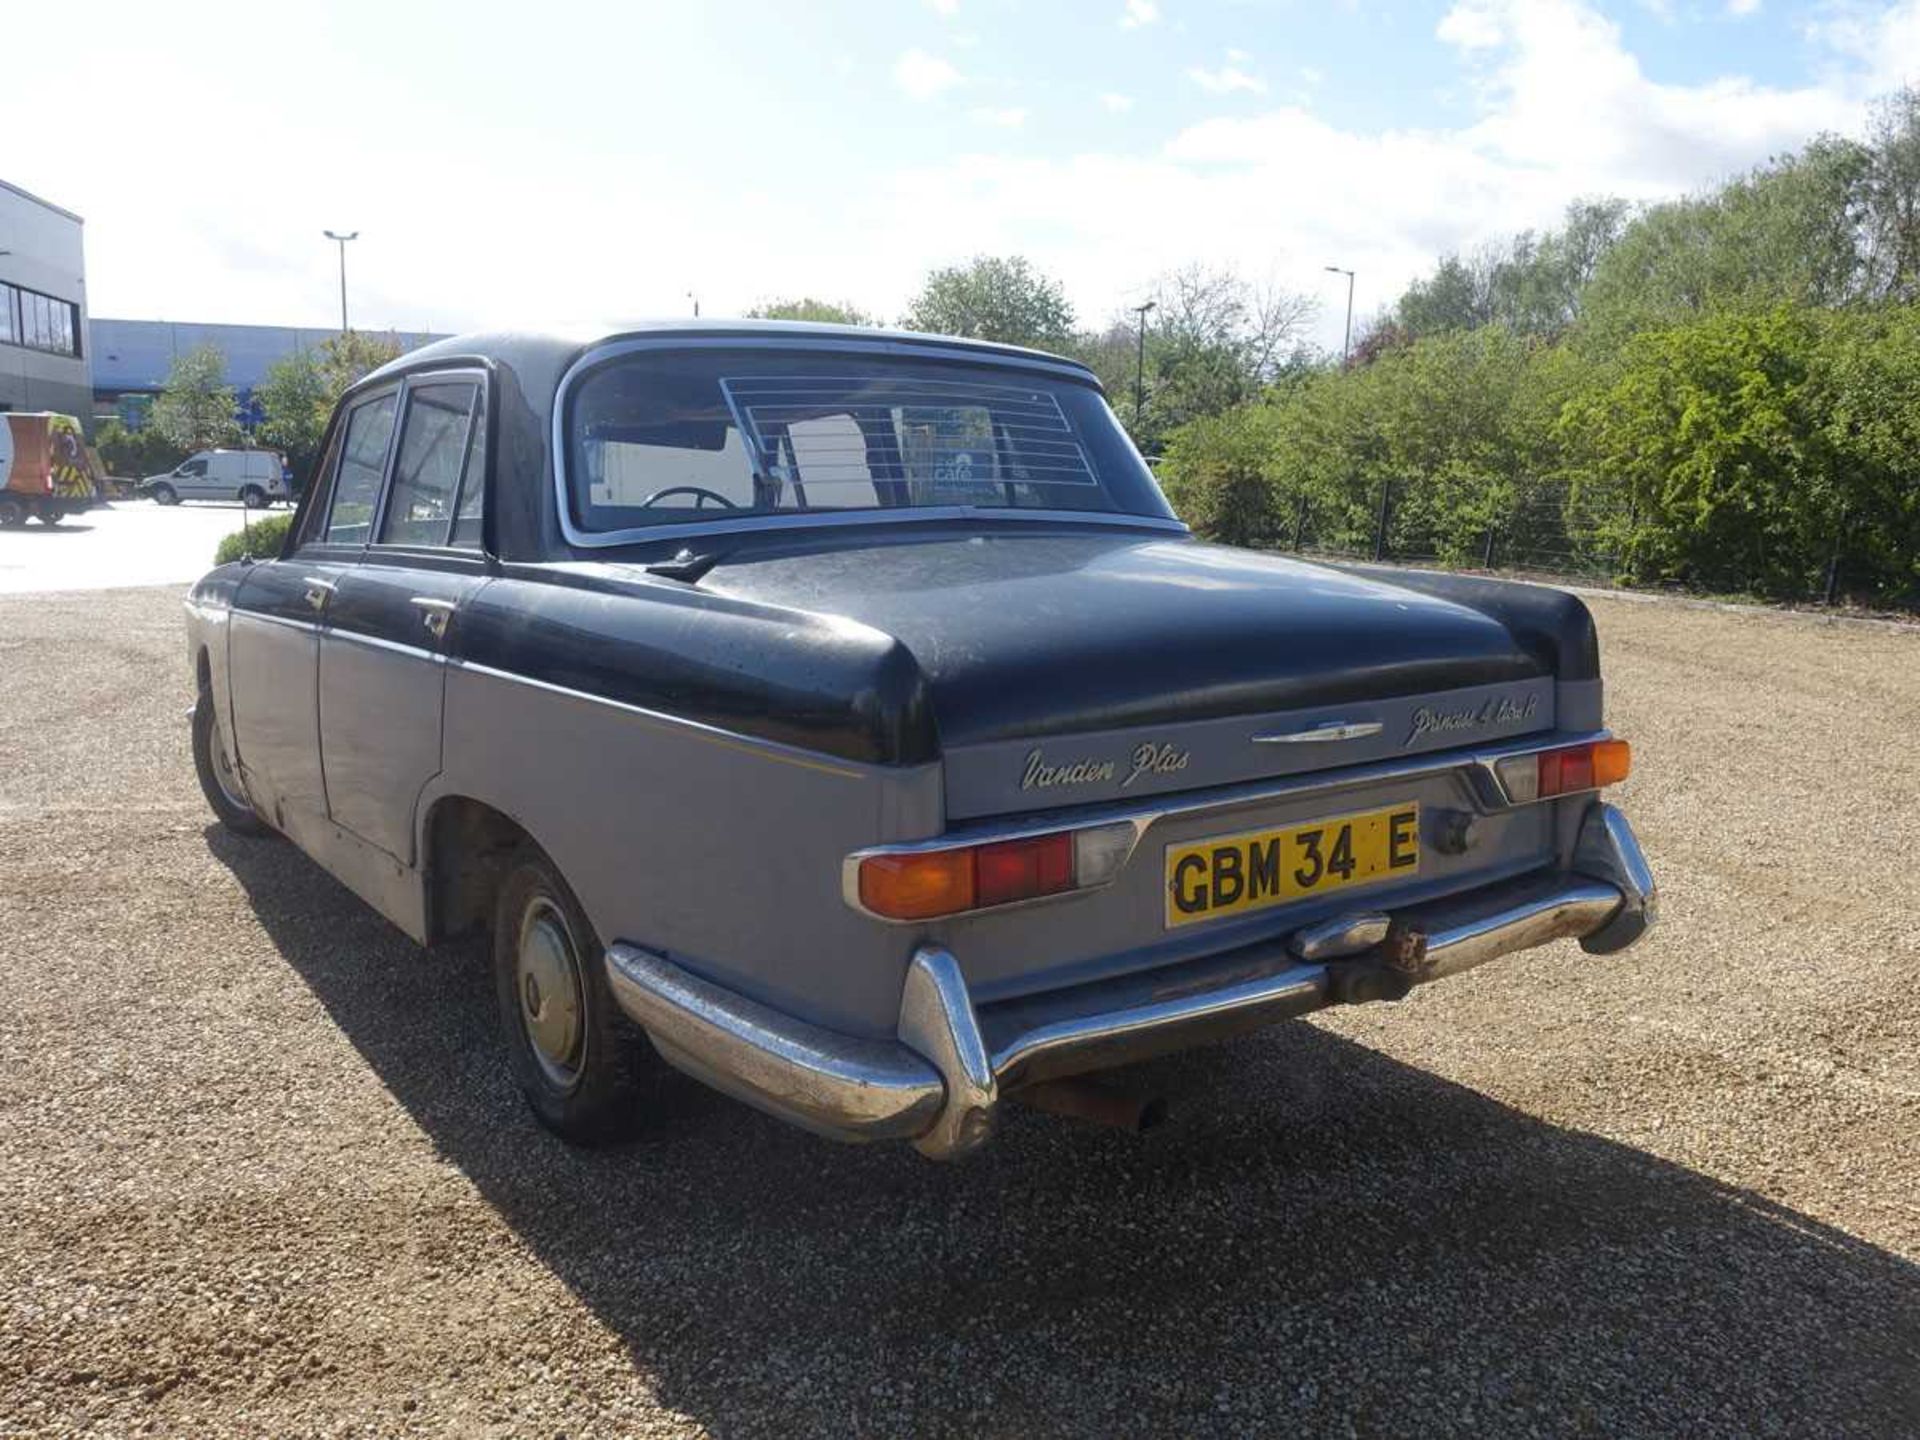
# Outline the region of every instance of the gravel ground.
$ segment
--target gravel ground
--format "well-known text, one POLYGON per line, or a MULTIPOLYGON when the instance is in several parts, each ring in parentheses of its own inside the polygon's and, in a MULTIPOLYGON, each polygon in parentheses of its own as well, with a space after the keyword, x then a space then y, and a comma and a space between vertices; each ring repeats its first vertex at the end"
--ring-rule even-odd
POLYGON ((178 590, 0 598, 0 1433, 671 1435, 1146 1433, 1467 1433, 1912 1434, 1920 1431, 1920 868, 1920 632, 1599 599, 1615 727, 1636 741, 1640 770, 1623 792, 1662 881, 1668 921, 1648 944, 1604 962, 1562 944, 1420 993, 1142 1068, 1175 1099, 1176 1122, 1140 1140, 1020 1114, 994 1149, 960 1167, 815 1141, 673 1076, 660 1081, 658 1130, 629 1148, 577 1154, 536 1130, 502 1074, 478 948, 418 952, 288 846, 211 829, 188 762, 178 590))

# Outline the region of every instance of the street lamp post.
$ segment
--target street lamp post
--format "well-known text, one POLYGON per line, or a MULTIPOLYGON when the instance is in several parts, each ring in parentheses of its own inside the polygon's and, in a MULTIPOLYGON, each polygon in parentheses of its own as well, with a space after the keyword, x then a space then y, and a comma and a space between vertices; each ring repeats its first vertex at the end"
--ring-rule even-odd
POLYGON ((1157 302, 1150 300, 1133 308, 1136 318, 1137 345, 1135 427, 1140 427, 1144 408, 1144 348, 1146 315, 1155 308, 1157 302))
POLYGON ((1354 289, 1354 271, 1333 265, 1328 265, 1324 267, 1327 272, 1345 275, 1348 281, 1345 327, 1343 343, 1343 365, 1347 363, 1350 355, 1352 313, 1354 289))
POLYGON ((686 296, 692 304, 692 314, 693 318, 700 318, 700 304, 699 299, 696 293, 692 291, 687 291, 686 296))
POLYGON ((338 243, 339 249, 340 294, 341 298, 341 330, 343 334, 349 333, 345 257, 345 243, 358 238, 358 231, 343 234, 334 232, 330 229, 323 232, 327 238, 338 243))

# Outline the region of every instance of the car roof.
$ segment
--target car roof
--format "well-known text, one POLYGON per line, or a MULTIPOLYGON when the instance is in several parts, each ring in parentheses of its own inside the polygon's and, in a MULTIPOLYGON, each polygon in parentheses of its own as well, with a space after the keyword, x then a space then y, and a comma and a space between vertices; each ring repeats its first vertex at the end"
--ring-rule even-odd
POLYGON ((843 342, 909 347, 924 354, 927 349, 948 350, 973 358, 1005 360, 1067 370, 1098 385, 1097 379, 1083 362, 1042 350, 984 340, 847 324, 759 319, 675 319, 638 321, 611 326, 558 331, 511 331, 458 334, 409 352, 365 377, 373 380, 427 363, 477 358, 504 363, 517 370, 538 371, 557 368, 585 351, 625 340, 697 340, 707 344, 720 339, 843 342))

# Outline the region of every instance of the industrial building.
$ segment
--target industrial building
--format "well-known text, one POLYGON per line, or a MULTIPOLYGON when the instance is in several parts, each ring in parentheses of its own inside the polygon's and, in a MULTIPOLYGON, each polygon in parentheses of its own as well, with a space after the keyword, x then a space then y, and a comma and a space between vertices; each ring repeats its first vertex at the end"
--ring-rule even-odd
MULTIPOLYGON (((234 387, 240 402, 242 424, 254 419, 252 397, 274 363, 301 350, 313 350, 338 333, 332 329, 97 318, 88 325, 93 379, 88 411, 103 418, 116 415, 135 429, 142 423, 147 408, 162 389, 174 359, 209 344, 225 357, 227 383, 234 387)), ((380 338, 395 340, 403 350, 411 350, 443 337, 434 333, 379 332, 380 338)))
POLYGON ((82 218, 0 179, 0 411, 48 411, 72 414, 87 423, 93 411, 93 388, 90 376, 82 218))

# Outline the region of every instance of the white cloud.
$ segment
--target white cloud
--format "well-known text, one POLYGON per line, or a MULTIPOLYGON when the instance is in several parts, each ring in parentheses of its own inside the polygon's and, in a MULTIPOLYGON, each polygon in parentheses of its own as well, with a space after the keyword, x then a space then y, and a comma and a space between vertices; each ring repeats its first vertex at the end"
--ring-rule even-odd
POLYGON ((1155 0, 1126 0, 1125 7, 1119 21, 1120 27, 1128 29, 1137 28, 1152 24, 1160 18, 1159 7, 1155 0))
POLYGON ((970 111, 971 118, 980 123, 1001 129, 1017 129, 1023 127, 1030 113, 1023 107, 996 108, 983 107, 970 111))
POLYGON ((1227 60, 1238 63, 1244 63, 1252 59, 1250 52, 1243 49, 1231 48, 1226 51, 1227 60))
MULTIPOLYGON (((879 313, 896 314, 930 267, 980 253, 1022 253, 1063 281, 1086 322, 1100 323, 1154 274, 1189 260, 1221 265, 1325 299, 1319 340, 1337 350, 1345 281, 1320 271, 1329 262, 1356 269, 1359 315, 1388 302, 1441 253, 1555 221, 1574 196, 1613 193, 1647 201, 1696 189, 1828 130, 1859 134, 1867 97, 1920 72, 1920 0, 1820 10, 1788 62, 1808 62, 1804 84, 1764 85, 1734 74, 1697 84, 1660 84, 1646 74, 1613 24, 1574 0, 1449 5, 1431 79, 1461 95, 1461 118, 1412 129, 1333 119, 1331 107, 1282 101, 1297 67, 1245 30, 1274 90, 1233 96, 1235 111, 1177 131, 1156 131, 1163 105, 1139 101, 1124 123, 1094 124, 1102 150, 1050 153, 1028 137, 968 121, 968 107, 1034 102, 1030 92, 990 89, 945 33, 926 59, 951 82, 934 91, 963 121, 903 156, 856 127, 884 109, 828 113, 788 135, 732 92, 631 90, 631 56, 649 32, 638 18, 614 42, 584 49, 551 27, 525 29, 478 55, 462 86, 394 85, 382 107, 347 109, 322 128, 300 104, 270 96, 248 120, 254 147, 313 182, 295 206, 205 206, 164 167, 72 165, 72 153, 112 153, 125 124, 106 107, 70 107, 56 131, 36 122, 62 105, 61 75, 27 68, 0 92, 7 178, 86 215, 89 302, 97 314, 325 326, 338 318, 337 254, 321 227, 362 230, 348 258, 353 317, 367 328, 569 327, 618 315, 685 314, 688 289, 715 315, 781 294, 841 294, 879 313), (754 186, 713 186, 705 150, 649 144, 663 124, 746 125, 761 149, 754 186), (575 67, 578 109, 511 105, 515 75, 575 67), (484 199, 505 184, 528 213, 569 215, 567 226, 489 226, 484 199), (448 118, 484 138, 471 157, 443 145, 448 118), (774 248, 764 244, 766 213, 807 214, 774 248), (661 226, 658 196, 696 193, 704 202, 661 226), (834 166, 817 165, 822 132, 837 148, 834 166)), ((151 5, 122 11, 89 53, 89 76, 103 93, 136 93, 158 67, 243 72, 261 37, 246 26, 211 27, 184 38, 172 12, 151 5)), ((358 27, 330 22, 317 6, 270 9, 275 51, 300 55, 307 70, 375 83, 358 27)), ((58 6, 24 6, 7 38, 20 53, 59 53, 67 16, 58 6)), ((720 49, 675 56, 675 69, 703 79, 737 58, 720 49)), ((881 102, 909 109, 883 58, 881 102)), ((1086 119, 1120 112, 1095 90, 1086 119)), ((1229 102, 1193 89, 1187 98, 1226 111, 1229 102)), ((1685 0, 1714 15, 1725 0, 1685 0)), ((1327 90, 1349 83, 1330 67, 1327 90)))
POLYGON ((959 0, 928 0, 929 7, 944 17, 950 17, 958 13, 959 7, 959 0))
POLYGON ((1188 77, 1211 94, 1227 94, 1239 91, 1263 94, 1267 87, 1265 81, 1231 64, 1227 64, 1216 70, 1209 71, 1201 67, 1190 67, 1186 72, 1188 77))
POLYGON ((1132 109, 1135 103, 1132 97, 1124 94, 1113 92, 1106 92, 1100 98, 1102 104, 1106 110, 1112 113, 1124 113, 1132 109))
MULTIPOLYGON (((1183 129, 1153 150, 1062 157, 977 155, 897 174, 875 242, 908 244, 912 218, 937 208, 952 219, 939 257, 1018 250, 1065 281, 1085 320, 1098 322, 1147 277, 1190 260, 1232 266, 1250 277, 1320 294, 1323 264, 1337 263, 1358 271, 1356 306, 1361 315, 1388 302, 1441 254, 1557 221, 1571 199, 1607 193, 1643 201, 1687 193, 1801 144, 1823 129, 1857 134, 1864 116, 1865 62, 1842 62, 1824 83, 1776 88, 1734 75, 1686 86, 1649 79, 1610 21, 1578 0, 1463 0, 1440 23, 1440 36, 1458 57, 1472 110, 1461 124, 1427 129, 1349 129, 1330 123, 1309 104, 1269 105, 1256 115, 1219 116, 1183 129), (1115 207, 1115 195, 1152 195, 1151 206, 1115 207)), ((1886 45, 1920 72, 1920 0, 1908 0, 1911 40, 1886 21, 1869 32, 1837 32, 1821 42, 1836 54, 1886 45)), ((1318 339, 1337 348, 1344 293, 1327 292, 1318 339)))
POLYGON ((1761 9, 1762 0, 1726 0, 1726 11, 1728 15, 1737 18, 1741 18, 1753 15, 1761 9))
POLYGON ((904 52, 895 63, 892 74, 895 85, 913 100, 920 101, 931 100, 961 83, 963 78, 959 71, 947 61, 916 48, 904 52))
POLYGON ((1873 93, 1883 93, 1920 81, 1920 0, 1904 0, 1883 8, 1874 10, 1858 4, 1836 4, 1822 13, 1821 18, 1806 27, 1809 38, 1833 51, 1843 63, 1862 71, 1862 83, 1873 93))

